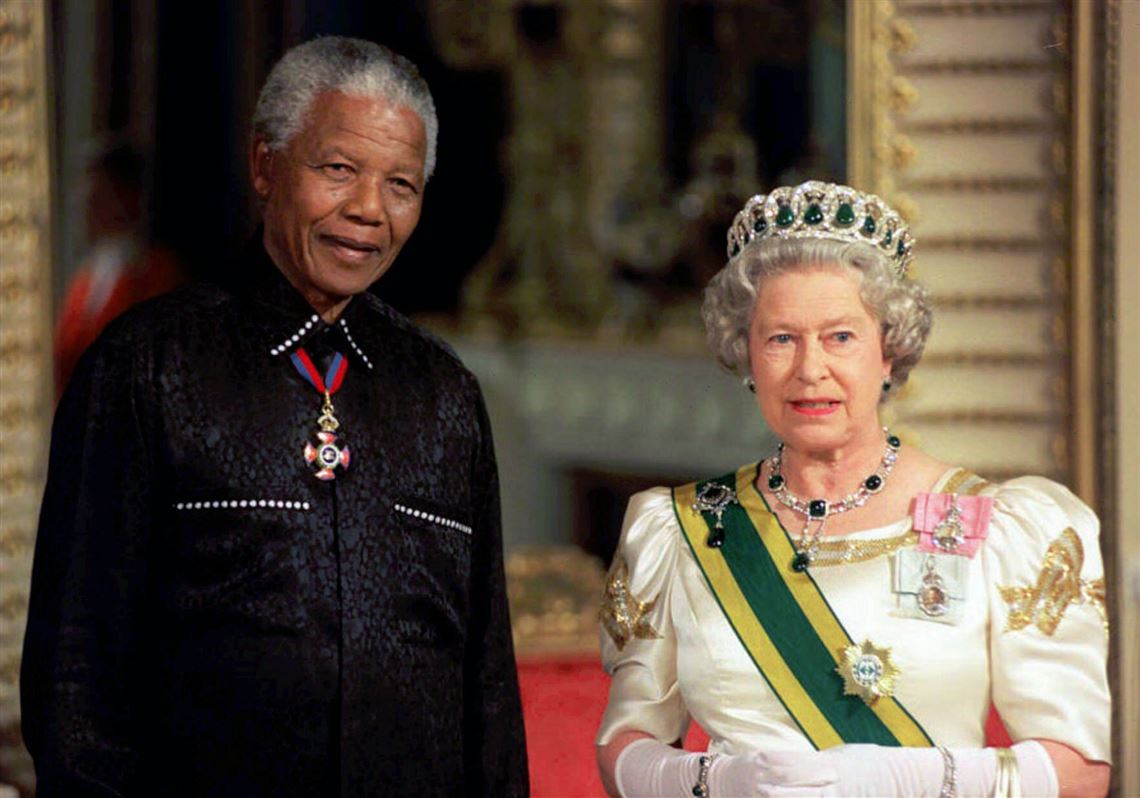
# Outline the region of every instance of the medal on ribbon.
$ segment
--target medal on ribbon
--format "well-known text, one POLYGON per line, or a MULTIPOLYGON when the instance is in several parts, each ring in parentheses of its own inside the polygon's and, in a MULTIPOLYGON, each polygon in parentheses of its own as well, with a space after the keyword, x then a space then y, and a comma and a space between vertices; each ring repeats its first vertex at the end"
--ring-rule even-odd
POLYGON ((913 548, 896 551, 892 580, 892 590, 897 596, 897 604, 891 615, 956 625, 961 621, 965 600, 967 596, 969 559, 960 555, 934 553, 913 548))
POLYGON ((916 494, 913 514, 914 528, 919 534, 918 550, 935 554, 947 554, 973 559, 987 535, 994 502, 993 498, 973 495, 960 495, 956 493, 924 493, 916 494))
POLYGON ((350 451, 348 445, 338 438, 339 424, 331 398, 341 387, 348 367, 348 361, 340 352, 335 353, 326 374, 323 378, 302 346, 290 356, 296 369, 324 398, 318 420, 317 442, 306 441, 302 452, 305 463, 315 470, 314 476, 322 480, 336 479, 336 469, 347 469, 350 462, 350 451))

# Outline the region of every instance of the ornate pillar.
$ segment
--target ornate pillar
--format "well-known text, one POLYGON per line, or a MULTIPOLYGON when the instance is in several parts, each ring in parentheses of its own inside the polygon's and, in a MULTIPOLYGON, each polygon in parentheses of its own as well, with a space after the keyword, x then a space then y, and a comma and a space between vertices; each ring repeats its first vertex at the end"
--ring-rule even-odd
POLYGON ((0 183, 0 335, 0 517, 0 782, 31 789, 31 763, 23 750, 19 730, 18 682, 33 541, 44 475, 52 407, 51 330, 51 206, 50 188, 46 16, 45 4, 26 0, 0 0, 0 183))
POLYGON ((1089 410, 1073 362, 1087 355, 1087 336, 1079 335, 1071 308, 1086 293, 1087 273, 1080 236, 1086 205, 1074 204, 1073 67, 1069 5, 1061 0, 893 0, 849 0, 852 113, 849 160, 853 184, 880 194, 909 219, 917 240, 916 276, 932 291, 937 320, 925 357, 895 407, 895 425, 933 453, 995 479, 1036 472, 1070 484, 1090 502, 1097 500, 1085 474, 1087 436, 1077 431, 1089 410))
POLYGON ((1127 554, 1136 550, 1136 530, 1117 515, 1118 486, 1133 484, 1115 479, 1116 455, 1130 416, 1114 409, 1113 384, 1128 373, 1112 361, 1119 323, 1113 311, 1113 226, 1114 136, 1130 119, 1116 120, 1116 77, 1130 74, 1117 64, 1122 26, 1119 0, 847 0, 852 23, 849 54, 853 115, 850 142, 851 181, 885 196, 908 218, 917 239, 918 277, 932 290, 937 322, 923 362, 897 404, 897 429, 920 441, 928 451, 995 479, 1036 472, 1066 483, 1099 513, 1114 632, 1110 677, 1118 702, 1116 730, 1118 784, 1137 784, 1136 757, 1119 754, 1136 750, 1135 685, 1137 590, 1128 585, 1127 554))

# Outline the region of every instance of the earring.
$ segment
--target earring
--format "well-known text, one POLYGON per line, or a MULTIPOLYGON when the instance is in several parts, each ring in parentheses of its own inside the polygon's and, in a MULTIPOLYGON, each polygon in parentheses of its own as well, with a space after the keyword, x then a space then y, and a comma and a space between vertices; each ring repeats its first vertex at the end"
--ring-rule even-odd
POLYGON ((892 386, 892 382, 889 377, 883 380, 882 387, 882 391, 885 393, 889 391, 892 386))
POLYGON ((756 387, 755 380, 750 376, 746 377, 742 380, 742 383, 751 393, 756 394, 756 387))

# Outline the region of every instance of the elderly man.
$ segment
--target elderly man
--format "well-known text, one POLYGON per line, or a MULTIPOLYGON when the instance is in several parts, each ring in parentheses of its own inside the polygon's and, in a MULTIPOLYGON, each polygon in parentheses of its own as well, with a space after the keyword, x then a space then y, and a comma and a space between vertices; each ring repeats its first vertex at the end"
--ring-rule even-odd
POLYGON ((255 113, 249 168, 265 221, 256 241, 232 269, 232 285, 193 287, 137 308, 113 324, 82 360, 58 410, 36 553, 22 679, 25 738, 36 762, 40 798, 59 796, 307 796, 513 796, 527 793, 525 746, 504 586, 495 459, 479 385, 448 348, 365 292, 391 265, 418 222, 425 185, 434 165, 437 122, 430 91, 411 63, 379 46, 358 40, 323 37, 289 51, 269 75, 255 113))

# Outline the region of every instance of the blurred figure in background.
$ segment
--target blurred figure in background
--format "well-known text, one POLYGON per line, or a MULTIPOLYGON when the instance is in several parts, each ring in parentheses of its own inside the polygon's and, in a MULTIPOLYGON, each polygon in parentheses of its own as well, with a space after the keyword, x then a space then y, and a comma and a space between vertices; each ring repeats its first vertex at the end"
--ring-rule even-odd
POLYGON ((89 248, 78 269, 69 281, 57 321, 54 356, 56 398, 60 396, 79 358, 109 322, 134 304, 172 289, 184 280, 182 273, 172 253, 148 244, 144 210, 146 161, 142 154, 129 145, 117 142, 103 146, 94 156, 88 166, 84 200, 84 211, 89 248))

